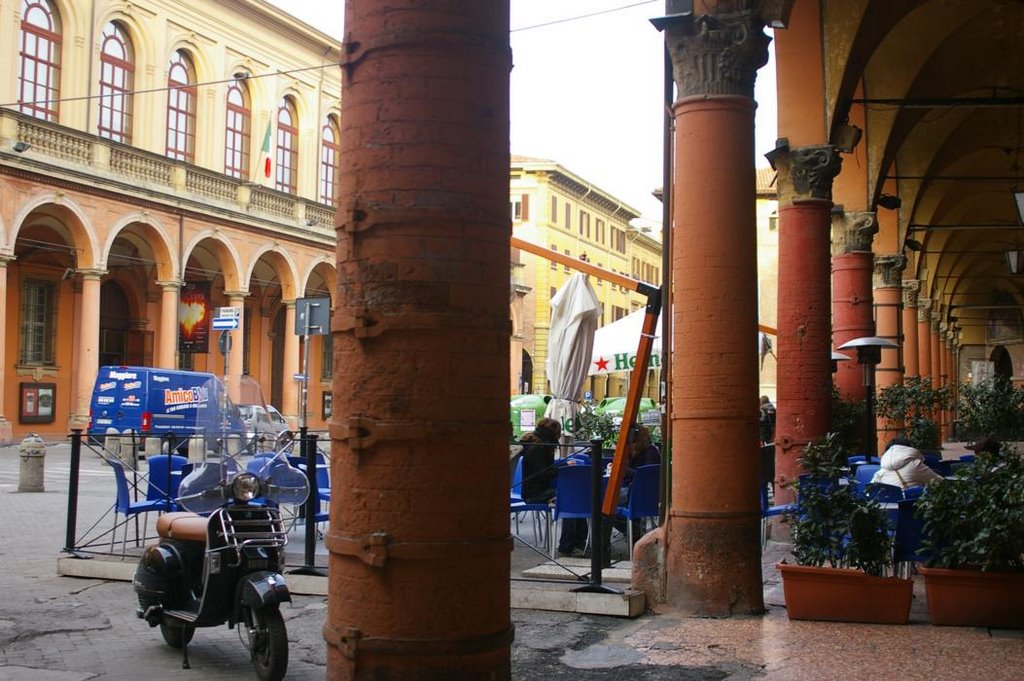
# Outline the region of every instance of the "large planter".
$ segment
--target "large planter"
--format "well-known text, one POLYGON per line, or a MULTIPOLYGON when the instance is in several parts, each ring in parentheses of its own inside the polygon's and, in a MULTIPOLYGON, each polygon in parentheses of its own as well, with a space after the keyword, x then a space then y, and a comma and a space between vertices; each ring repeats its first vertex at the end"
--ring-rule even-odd
POLYGON ((909 579, 875 577, 858 570, 803 566, 781 563, 777 565, 782 575, 787 614, 790 619, 893 624, 904 624, 908 623, 914 583, 909 579))
POLYGON ((924 575, 929 614, 932 623, 937 625, 976 626, 995 628, 1024 628, 1024 572, 984 572, 976 570, 946 569, 920 567, 919 571, 924 575))

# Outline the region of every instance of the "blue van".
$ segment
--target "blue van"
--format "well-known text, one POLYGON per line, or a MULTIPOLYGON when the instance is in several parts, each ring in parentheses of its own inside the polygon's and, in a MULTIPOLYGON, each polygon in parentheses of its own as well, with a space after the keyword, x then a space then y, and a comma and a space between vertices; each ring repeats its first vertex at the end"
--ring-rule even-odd
POLYGON ((103 436, 115 430, 122 434, 133 432, 139 436, 140 447, 144 447, 146 436, 164 437, 170 435, 179 441, 197 435, 217 436, 225 430, 234 434, 245 433, 237 408, 225 394, 223 383, 214 375, 209 373, 146 367, 122 366, 100 366, 91 398, 89 436, 102 442, 103 436), (226 404, 227 422, 220 418, 226 404))

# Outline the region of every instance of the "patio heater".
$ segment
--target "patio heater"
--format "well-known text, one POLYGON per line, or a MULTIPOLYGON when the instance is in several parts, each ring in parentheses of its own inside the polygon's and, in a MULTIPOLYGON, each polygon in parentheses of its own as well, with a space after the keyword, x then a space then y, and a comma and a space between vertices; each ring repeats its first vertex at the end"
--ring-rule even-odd
POLYGON ((875 375, 876 366, 881 360, 881 349, 886 348, 899 349, 899 344, 889 339, 873 336, 855 338, 839 346, 837 350, 856 350, 858 363, 862 365, 863 375, 863 385, 865 389, 865 407, 864 446, 866 462, 870 463, 873 456, 877 456, 877 436, 874 409, 875 375))

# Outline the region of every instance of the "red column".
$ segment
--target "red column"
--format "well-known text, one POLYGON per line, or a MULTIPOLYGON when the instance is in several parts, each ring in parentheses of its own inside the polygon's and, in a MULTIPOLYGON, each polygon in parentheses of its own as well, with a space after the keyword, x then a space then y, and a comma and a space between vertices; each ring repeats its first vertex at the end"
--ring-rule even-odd
POLYGON ((780 194, 779 259, 778 309, 777 378, 778 389, 776 439, 776 500, 781 503, 793 501, 794 491, 786 485, 800 474, 798 459, 807 443, 829 432, 831 417, 831 371, 830 236, 831 186, 840 166, 840 158, 834 146, 819 146, 791 150, 787 148, 776 149, 771 160, 777 171, 780 194))
POLYGON ((324 541, 330 553, 328 617, 324 628, 329 680, 509 679, 512 629, 509 607, 510 538, 508 517, 509 255, 509 1, 347 0, 345 10, 339 211, 336 218, 338 298, 332 321, 334 356, 330 530, 324 541))
POLYGON ((918 321, 917 323, 919 282, 915 280, 906 280, 902 281, 903 289, 903 349, 904 377, 915 377, 920 375, 919 364, 918 321))
MULTIPOLYGON (((876 324, 876 335, 896 343, 900 342, 900 325, 902 318, 902 286, 901 276, 907 260, 901 253, 875 256, 875 278, 874 301, 876 324)), ((876 369, 876 396, 889 386, 901 384, 903 377, 900 354, 896 349, 884 349, 881 353, 881 360, 876 369)), ((885 451, 885 444, 906 424, 889 422, 884 419, 878 419, 876 431, 877 438, 875 451, 880 453, 885 451)))
MULTIPOLYGON (((839 253, 832 258, 832 348, 837 347, 855 338, 875 335, 872 286, 873 262, 872 244, 873 236, 879 231, 875 212, 833 212, 832 227, 839 253)), ((840 361, 833 379, 842 398, 847 401, 863 402, 864 392, 862 367, 856 362, 856 353, 844 352, 851 357, 850 361, 840 361)))
POLYGON ((665 599, 670 607, 694 614, 720 616, 763 613, 759 536, 757 399, 758 395, 758 362, 751 345, 757 337, 756 241, 753 80, 757 68, 766 63, 769 38, 763 32, 764 23, 752 12, 743 11, 673 23, 665 29, 679 96, 675 104, 675 177, 673 187, 673 224, 681 229, 672 238, 673 315, 672 408, 672 500, 665 540, 665 599))
POLYGON ((931 300, 924 298, 919 298, 919 302, 917 315, 918 325, 918 356, 919 376, 931 378, 933 374, 931 368, 931 327, 930 320, 931 300))

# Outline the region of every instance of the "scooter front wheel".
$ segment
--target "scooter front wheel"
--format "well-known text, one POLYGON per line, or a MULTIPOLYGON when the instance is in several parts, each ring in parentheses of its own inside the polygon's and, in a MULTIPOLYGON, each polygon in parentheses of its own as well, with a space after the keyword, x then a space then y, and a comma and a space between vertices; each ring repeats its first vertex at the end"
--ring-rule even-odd
POLYGON ((275 606, 256 610, 243 605, 242 616, 247 637, 247 646, 250 652, 253 666, 260 681, 280 681, 287 671, 288 659, 288 643, 286 629, 282 615, 275 606))

